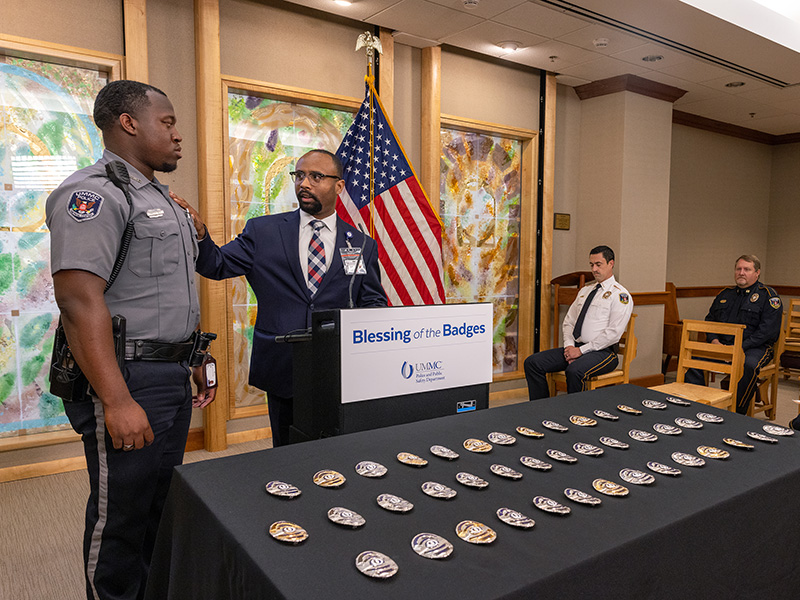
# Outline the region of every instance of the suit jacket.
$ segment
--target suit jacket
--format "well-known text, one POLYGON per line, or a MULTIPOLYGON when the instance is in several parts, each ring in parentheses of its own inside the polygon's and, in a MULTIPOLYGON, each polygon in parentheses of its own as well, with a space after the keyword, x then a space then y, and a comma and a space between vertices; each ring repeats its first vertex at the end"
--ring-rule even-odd
MULTIPOLYGON (((346 247, 346 233, 350 232, 352 246, 363 246, 363 260, 367 271, 365 275, 356 275, 353 287, 353 304, 358 307, 387 306, 387 299, 381 284, 376 242, 337 217, 336 243, 332 255, 327 261, 327 270, 313 299, 306 285, 306 274, 301 270, 299 254, 299 210, 292 212, 257 217, 248 220, 242 233, 229 243, 219 248, 208 235, 200 242, 196 270, 205 277, 218 280, 244 275, 255 293, 258 305, 253 341, 249 378, 250 384, 269 393, 284 397, 292 397, 292 354, 289 344, 275 343, 275 336, 310 327, 312 311, 348 307, 351 277, 345 274, 339 248, 346 247)), ((308 365, 310 376, 315 366, 308 365)))

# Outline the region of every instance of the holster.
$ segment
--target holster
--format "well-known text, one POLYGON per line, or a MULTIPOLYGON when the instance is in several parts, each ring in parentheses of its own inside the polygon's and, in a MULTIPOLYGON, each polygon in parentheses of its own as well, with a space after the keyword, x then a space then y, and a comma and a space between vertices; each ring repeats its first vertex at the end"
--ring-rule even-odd
MULTIPOLYGON (((66 402, 81 402, 89 399, 90 385, 70 349, 60 317, 55 333, 49 376, 51 393, 66 402)), ((112 324, 116 357, 120 368, 124 363, 125 335, 126 323, 125 318, 120 315, 115 315, 112 319, 112 324)))

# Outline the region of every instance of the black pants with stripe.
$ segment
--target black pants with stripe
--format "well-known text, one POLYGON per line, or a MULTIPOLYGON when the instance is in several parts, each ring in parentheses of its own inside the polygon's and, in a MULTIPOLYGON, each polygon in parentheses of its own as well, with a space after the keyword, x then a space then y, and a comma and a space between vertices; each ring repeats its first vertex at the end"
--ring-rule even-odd
MULTIPOLYGON (((758 375, 762 367, 772 359, 773 353, 772 345, 753 348, 744 351, 745 358, 742 377, 739 381, 737 387, 737 405, 736 412, 740 414, 747 414, 750 403, 756 391, 758 375)), ((694 369, 688 369, 685 376, 685 382, 698 385, 705 385, 705 378, 702 370, 694 369)))
POLYGON ((154 543, 173 468, 182 463, 191 415, 190 368, 184 363, 150 362, 126 362, 123 373, 133 399, 144 409, 155 437, 153 443, 140 450, 115 450, 105 426, 102 403, 96 398, 79 403, 65 403, 65 410, 72 426, 82 436, 90 483, 90 495, 87 503, 84 539, 84 557, 88 600, 134 600, 143 598, 154 543))
POLYGON ((585 391, 588 378, 613 371, 618 365, 618 356, 611 348, 586 353, 571 363, 566 362, 563 348, 556 348, 536 353, 525 359, 524 365, 530 401, 549 397, 546 373, 565 371, 568 393, 585 391))

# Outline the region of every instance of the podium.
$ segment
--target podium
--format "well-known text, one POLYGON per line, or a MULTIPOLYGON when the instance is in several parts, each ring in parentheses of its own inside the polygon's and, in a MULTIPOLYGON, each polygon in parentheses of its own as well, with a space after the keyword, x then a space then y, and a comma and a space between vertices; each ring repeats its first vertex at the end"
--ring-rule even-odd
POLYGON ((492 379, 492 305, 488 303, 468 304, 327 310, 312 313, 311 333, 293 344, 294 421, 290 435, 293 443, 488 408, 489 383, 492 379))

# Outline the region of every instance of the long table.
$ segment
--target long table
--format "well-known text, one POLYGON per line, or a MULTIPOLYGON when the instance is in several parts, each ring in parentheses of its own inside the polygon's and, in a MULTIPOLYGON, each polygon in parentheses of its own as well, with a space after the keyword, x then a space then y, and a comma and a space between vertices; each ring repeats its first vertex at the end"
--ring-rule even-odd
POLYGON ((749 439, 747 431, 762 432, 763 421, 695 404, 658 410, 642 407, 642 399, 664 400, 666 395, 627 385, 358 433, 177 467, 175 471, 153 560, 148 595, 149 599, 348 599, 593 598, 703 598, 796 598, 796 571, 800 562, 800 436, 780 437, 775 445, 749 439), (700 411, 724 416, 724 422, 642 443, 629 438, 630 429, 651 431, 655 423, 673 424, 676 417, 694 418, 700 411), (368 549, 388 554, 399 565, 399 572, 387 581, 368 578, 355 569, 355 556, 368 549), (454 544, 454 553, 444 560, 423 559, 412 550, 410 540, 419 532, 434 532, 454 544), (681 468, 680 477, 655 474, 656 482, 648 487, 625 483, 618 474, 623 467, 647 471, 648 460, 681 468), (482 547, 464 542, 455 533, 456 524, 470 518, 494 528, 498 539, 482 547), (701 444, 727 449, 731 455, 727 460, 707 459, 701 468, 677 465, 671 458, 672 452, 696 453, 701 444), (289 546, 270 537, 268 527, 278 519, 298 523, 310 533, 306 542, 289 546), (480 455, 461 446, 466 438, 486 439, 494 431, 515 435, 517 442, 480 455), (328 521, 327 511, 336 505, 354 510, 367 519, 363 528, 345 528, 328 521), (512 508, 536 520, 535 528, 524 530, 502 523, 495 514, 499 507, 512 508), (378 507, 376 496, 387 492, 413 502, 413 510, 402 515, 378 507), (312 482, 313 475, 321 469, 335 469, 348 479, 341 488, 321 488, 312 482), (267 495, 265 484, 273 479, 295 484, 303 493, 293 500, 267 495), (624 484, 631 492, 625 497, 604 496, 591 488, 596 477, 624 484), (424 495, 419 486, 430 480, 456 489, 457 497, 446 501, 424 495), (531 503, 540 494, 572 508, 566 517, 543 512, 531 503), (366 459, 388 467, 386 476, 374 480, 357 474, 353 466, 366 459), (567 501, 563 492, 569 486, 603 499, 598 508, 567 501), (455 481, 459 471, 476 474, 490 483, 484 490, 465 487, 455 481), (534 471, 519 463, 523 454, 553 463, 551 471, 534 471), (502 479, 489 470, 497 462, 523 473, 521 480, 502 479), (421 469, 398 462, 397 453, 412 452, 430 461, 421 469), (605 449, 599 458, 577 454, 571 446, 584 441, 605 449), (436 443, 460 453, 453 462, 436 457, 428 449, 436 443), (551 447, 579 458, 574 465, 555 461, 545 455, 551 447), (722 443, 725 436, 754 444, 754 450, 737 449, 722 443), (629 443, 626 451, 599 444, 601 435, 629 443), (573 414, 597 419, 597 426, 581 427, 569 422, 573 414), (542 439, 525 437, 514 431, 520 425, 545 433, 542 439), (559 434, 541 426, 545 418, 570 427, 559 434), (594 417, 595 408, 620 416, 616 422, 594 417), (641 409, 641 416, 620 412, 618 403, 641 409))

